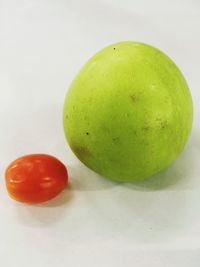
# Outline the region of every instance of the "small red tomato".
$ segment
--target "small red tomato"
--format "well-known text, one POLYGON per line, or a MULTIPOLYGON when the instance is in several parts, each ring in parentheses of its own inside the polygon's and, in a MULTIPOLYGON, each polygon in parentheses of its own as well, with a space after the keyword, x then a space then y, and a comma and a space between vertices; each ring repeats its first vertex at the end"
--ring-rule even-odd
POLYGON ((23 202, 30 203, 38 203, 42 202, 47 201, 55 197, 67 186, 68 182, 68 175, 66 167, 59 160, 52 156, 43 154, 33 154, 21 157, 12 162, 8 167, 5 174, 6 184, 7 189, 10 196, 16 200, 23 202))

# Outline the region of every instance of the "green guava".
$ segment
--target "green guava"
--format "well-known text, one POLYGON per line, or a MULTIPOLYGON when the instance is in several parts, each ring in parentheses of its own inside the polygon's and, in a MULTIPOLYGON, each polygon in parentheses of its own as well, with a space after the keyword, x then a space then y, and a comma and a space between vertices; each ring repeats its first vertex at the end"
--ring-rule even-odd
POLYGON ((86 63, 72 83, 67 94, 65 101, 63 117, 65 135, 72 150, 79 159, 88 167, 105 177, 119 181, 130 181, 142 179, 150 176, 162 170, 175 160, 185 146, 192 126, 193 110, 191 96, 186 82, 181 72, 170 58, 158 49, 146 44, 134 42, 121 42, 107 47, 96 54, 86 63))

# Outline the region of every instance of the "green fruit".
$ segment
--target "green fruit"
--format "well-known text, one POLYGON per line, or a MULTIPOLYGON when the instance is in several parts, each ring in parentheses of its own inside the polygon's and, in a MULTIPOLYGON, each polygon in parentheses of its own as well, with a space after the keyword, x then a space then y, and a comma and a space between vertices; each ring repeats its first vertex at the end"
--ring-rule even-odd
POLYGON ((131 181, 144 178, 153 175, 167 166, 179 155, 187 141, 192 125, 193 112, 191 95, 183 75, 171 59, 159 50, 146 44, 133 42, 121 42, 107 47, 92 57, 83 67, 71 85, 65 100, 63 120, 65 133, 70 147, 79 159, 87 166, 103 176, 119 181, 131 181))

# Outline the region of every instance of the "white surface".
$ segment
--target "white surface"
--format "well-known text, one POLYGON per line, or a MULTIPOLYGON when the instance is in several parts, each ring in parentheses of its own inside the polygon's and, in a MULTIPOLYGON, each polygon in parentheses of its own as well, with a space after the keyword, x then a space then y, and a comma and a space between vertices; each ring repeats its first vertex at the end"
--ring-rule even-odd
POLYGON ((84 266, 134 266, 141 267, 148 266, 193 267, 200 266, 200 133, 199 125, 200 101, 199 77, 200 67, 200 2, 196 0, 159 1, 97 0, 74 1, 66 0, 0 0, 0 169, 1 175, 0 198, 0 266, 8 267, 17 266, 25 267, 84 266), (179 159, 167 170, 146 182, 139 184, 116 184, 103 179, 86 168, 73 156, 65 142, 62 126, 62 105, 67 88, 76 73, 89 57, 108 44, 124 40, 135 40, 150 43, 166 52, 178 65, 184 73, 192 92, 195 110, 193 131, 189 142, 179 159), (36 152, 50 153, 56 156, 68 165, 71 182, 70 188, 56 199, 47 204, 32 206, 16 203, 7 196, 4 183, 4 170, 8 163, 20 155, 36 152))

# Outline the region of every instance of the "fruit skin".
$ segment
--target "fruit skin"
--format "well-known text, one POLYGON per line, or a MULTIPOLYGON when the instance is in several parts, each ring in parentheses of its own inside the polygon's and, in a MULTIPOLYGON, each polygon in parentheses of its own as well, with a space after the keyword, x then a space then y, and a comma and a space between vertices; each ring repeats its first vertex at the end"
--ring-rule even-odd
POLYGON ((16 200, 21 202, 32 203, 38 203, 42 202, 47 201, 55 197, 67 186, 68 180, 68 175, 66 167, 62 164, 59 160, 52 156, 43 154, 34 154, 21 157, 12 162, 8 167, 5 172, 6 184, 7 190, 10 196, 16 200))
POLYGON ((191 96, 186 82, 181 72, 171 59, 158 49, 146 44, 134 42, 121 42, 107 47, 92 57, 83 67, 71 85, 65 100, 63 116, 64 131, 70 147, 79 159, 87 166, 103 176, 119 181, 130 181, 142 179, 152 175, 162 170, 175 160, 185 145, 192 127, 193 111, 191 96))

